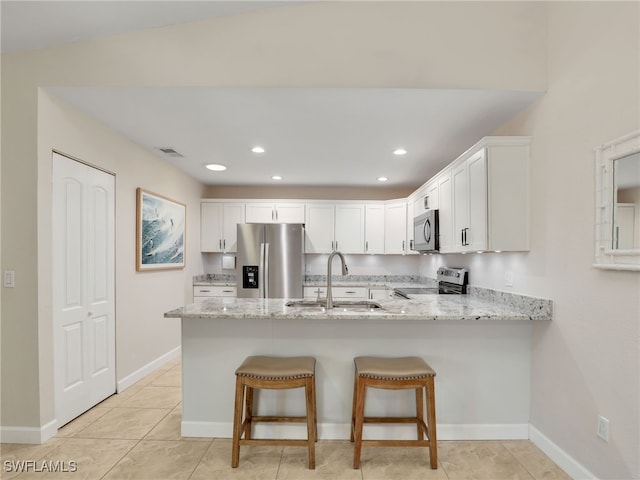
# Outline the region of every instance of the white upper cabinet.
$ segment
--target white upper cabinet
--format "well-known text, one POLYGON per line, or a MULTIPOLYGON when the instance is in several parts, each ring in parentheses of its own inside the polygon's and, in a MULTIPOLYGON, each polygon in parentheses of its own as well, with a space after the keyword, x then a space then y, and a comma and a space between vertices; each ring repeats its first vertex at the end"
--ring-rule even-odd
POLYGON ((331 253, 334 249, 334 223, 335 213, 334 204, 307 204, 305 210, 306 210, 305 219, 305 253, 331 253))
MULTIPOLYGON (((489 137, 481 148, 455 163, 452 168, 453 250, 457 252, 476 251, 525 251, 529 249, 529 137, 517 137, 505 139, 493 139, 489 137)), ((441 211, 440 217, 441 225, 445 216, 441 211)))
POLYGON ((364 253, 364 247, 365 209, 364 204, 328 204, 306 204, 305 239, 305 253, 330 253, 337 249, 342 253, 364 253))
POLYGON ((372 254, 384 254, 385 226, 385 210, 383 204, 365 204, 365 253, 372 254))
POLYGON ((334 248, 342 253, 349 253, 353 254, 360 253, 364 253, 365 245, 365 208, 364 204, 335 204, 335 244, 334 248))
POLYGON ((406 253, 407 247, 407 202, 403 200, 401 201, 393 202, 385 204, 385 254, 402 254, 406 253))
POLYGON ((200 243, 202 252, 236 252, 237 248, 237 223, 245 223, 245 203, 201 201, 201 234, 200 243))
POLYGON ((484 149, 454 166, 452 173, 453 183, 453 209, 454 243, 455 250, 462 252, 476 250, 485 250, 487 246, 487 228, 486 161, 484 149))
POLYGON ((447 169, 438 176, 438 200, 439 222, 439 238, 440 252, 445 253, 450 252, 454 250, 453 239, 453 221, 452 198, 452 179, 451 170, 447 169))
POLYGON ((304 204, 298 203, 246 203, 246 223, 305 223, 305 208, 304 204))

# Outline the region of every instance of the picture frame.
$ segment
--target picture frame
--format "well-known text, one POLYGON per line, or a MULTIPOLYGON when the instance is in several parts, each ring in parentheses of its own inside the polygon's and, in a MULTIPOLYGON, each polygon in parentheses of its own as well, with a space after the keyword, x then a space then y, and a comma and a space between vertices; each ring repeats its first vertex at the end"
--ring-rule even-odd
POLYGON ((185 267, 186 218, 186 205, 164 196, 137 187, 136 192, 136 271, 148 271, 174 269, 181 269, 185 267))

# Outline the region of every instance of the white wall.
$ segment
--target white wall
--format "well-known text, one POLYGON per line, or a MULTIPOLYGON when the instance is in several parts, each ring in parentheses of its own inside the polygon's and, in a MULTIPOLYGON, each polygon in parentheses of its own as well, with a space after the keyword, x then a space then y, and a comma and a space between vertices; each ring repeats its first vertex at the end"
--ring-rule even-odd
POLYGON ((604 271, 593 269, 595 184, 593 147, 640 128, 640 12, 638 3, 549 3, 548 31, 549 85, 547 94, 525 113, 500 129, 497 134, 532 135, 531 190, 531 249, 530 253, 450 255, 422 257, 421 272, 432 277, 438 264, 469 266, 472 284, 551 298, 554 302, 555 318, 550 324, 534 326, 531 424, 599 478, 628 479, 640 477, 639 367, 640 363, 640 277, 639 273, 604 271), (596 437, 597 415, 609 418, 611 427, 610 442, 606 443, 596 437), (510 288, 504 285, 506 271, 514 272, 514 285, 510 288))

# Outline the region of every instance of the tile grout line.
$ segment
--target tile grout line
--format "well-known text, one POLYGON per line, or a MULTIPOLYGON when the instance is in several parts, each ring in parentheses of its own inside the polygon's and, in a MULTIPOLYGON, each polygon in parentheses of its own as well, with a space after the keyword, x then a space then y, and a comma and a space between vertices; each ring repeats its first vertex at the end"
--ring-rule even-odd
POLYGON ((195 464, 191 472, 187 478, 186 480, 190 480, 201 463, 207 453, 212 446, 215 439, 212 438, 210 441, 208 446, 204 449, 202 454, 198 460, 195 464))
POLYGON ((105 473, 104 475, 100 477, 100 480, 104 479, 129 453, 139 445, 142 440, 143 439, 139 439, 135 444, 133 444, 131 448, 125 452, 123 454, 105 473))

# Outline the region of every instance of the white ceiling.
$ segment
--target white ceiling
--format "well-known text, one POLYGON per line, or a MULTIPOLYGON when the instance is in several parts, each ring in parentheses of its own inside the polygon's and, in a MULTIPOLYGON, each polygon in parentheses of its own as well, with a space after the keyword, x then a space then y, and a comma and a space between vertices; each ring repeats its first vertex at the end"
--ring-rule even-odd
POLYGON ((177 1, 137 0, 133 1, 109 0, 104 1, 84 0, 63 1, 55 0, 33 1, 27 0, 0 0, 1 8, 1 53, 13 53, 83 41, 149 28, 153 28, 203 20, 209 18, 241 13, 257 9, 269 8, 300 3, 306 0, 291 1, 287 0, 278 1, 260 0, 247 1, 237 0, 225 1, 181 0, 177 1))
MULTIPOLYGON (((489 134, 533 102, 540 94, 529 92, 457 90, 299 88, 154 88, 58 87, 49 91, 208 185, 260 185, 416 187, 482 137, 489 134), (205 169, 205 163, 221 163, 229 168, 219 174, 205 169), (183 158, 170 158, 158 149, 171 148, 182 154, 183 158), (261 155, 252 154, 249 148, 259 144, 267 150, 261 155), (402 146, 410 153, 397 158, 391 151, 402 146), (375 180, 381 176, 389 177, 385 184, 375 180), (276 183, 271 175, 280 175, 284 178, 276 183)), ((21 51, 128 31, 236 13, 257 8, 273 8, 288 2, 162 2, 148 1, 126 2, 2 2, 2 50, 21 51)))

